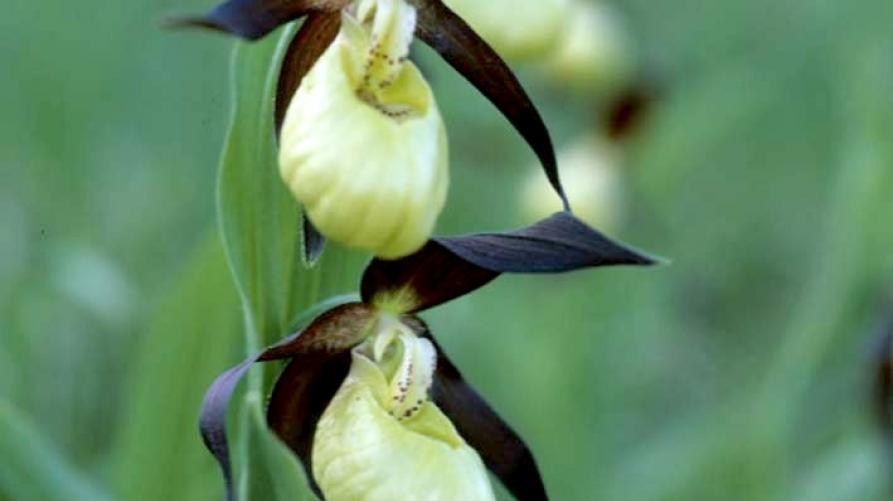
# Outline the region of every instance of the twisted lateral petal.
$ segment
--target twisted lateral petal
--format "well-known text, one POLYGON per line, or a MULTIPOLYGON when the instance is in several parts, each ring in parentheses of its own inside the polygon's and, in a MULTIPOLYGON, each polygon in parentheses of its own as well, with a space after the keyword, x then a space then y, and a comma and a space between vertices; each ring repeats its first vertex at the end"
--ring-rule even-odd
POLYGON ((609 238, 589 227, 569 213, 561 212, 524 229, 503 233, 480 234, 461 237, 435 238, 417 253, 395 261, 373 260, 365 270, 361 284, 361 295, 364 301, 390 313, 408 313, 420 311, 454 299, 485 285, 502 273, 560 273, 594 267, 624 265, 653 265, 655 260, 609 238))
MULTIPOLYGON (((280 71, 277 87, 274 117, 277 137, 281 131, 289 104, 304 78, 336 37, 341 27, 341 12, 310 14, 305 21, 285 52, 280 71)), ((312 265, 316 263, 323 253, 325 246, 325 238, 309 219, 306 213, 302 211, 302 247, 305 264, 312 265)))
POLYGON ((274 117, 277 135, 281 130, 282 126, 289 104, 304 78, 335 39, 340 29, 341 23, 341 13, 314 13, 308 16, 291 42, 284 55, 278 79, 274 117))
POLYGON ((454 500, 494 500, 486 471, 477 453, 467 445, 445 415, 427 397, 435 365, 435 349, 428 340, 418 338, 405 327, 395 327, 395 331, 387 333, 354 350, 350 374, 317 424, 313 448, 313 472, 328 501, 389 501, 397 499, 454 500))
MULTIPOLYGON (((204 397, 199 420, 199 426, 205 445, 218 461, 224 477, 227 500, 233 500, 233 476, 226 428, 228 407, 235 388, 254 363, 296 357, 302 361, 302 369, 299 380, 290 380, 285 384, 309 392, 309 398, 302 399, 297 407, 282 404, 280 408, 288 411, 291 420, 298 422, 314 423, 334 392, 334 387, 326 393, 324 382, 338 374, 342 355, 349 353, 349 349, 361 341, 375 314, 364 304, 350 303, 332 309, 315 319, 301 334, 290 337, 277 345, 250 357, 235 367, 225 372, 214 381, 204 397), (323 386, 310 383, 323 379, 323 386)), ((284 437, 285 442, 300 454, 293 442, 284 437)), ((267 415, 271 423, 275 422, 276 416, 267 415)), ((273 426, 282 437, 285 433, 280 429, 273 426)), ((307 457, 300 456, 306 462, 307 457)))
MULTIPOLYGON (((445 128, 430 89, 414 64, 389 54, 379 55, 365 29, 346 13, 342 20, 342 31, 302 82, 287 112, 280 140, 280 172, 297 199, 304 204, 309 218, 324 236, 347 245, 368 250, 383 258, 398 258, 417 251, 429 237, 445 201, 448 186, 447 145, 445 128), (401 68, 383 79, 381 73, 370 71, 369 55, 401 68)), ((380 66, 370 64, 373 71, 380 66)))

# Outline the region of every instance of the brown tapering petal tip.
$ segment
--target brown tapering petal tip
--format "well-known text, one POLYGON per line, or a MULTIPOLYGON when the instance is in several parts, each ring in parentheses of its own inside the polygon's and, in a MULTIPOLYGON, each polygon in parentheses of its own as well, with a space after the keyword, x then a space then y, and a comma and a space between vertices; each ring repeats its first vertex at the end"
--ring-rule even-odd
POLYGON ((409 0, 418 10, 417 37, 436 51, 499 109, 535 152, 549 181, 561 199, 566 210, 571 209, 560 180, 556 156, 551 138, 543 120, 535 106, 512 71, 502 58, 461 18, 439 0, 409 0))
POLYGON ((373 260, 364 272, 361 285, 361 296, 364 301, 386 310, 392 310, 396 313, 410 313, 430 308, 449 301, 484 286, 497 277, 499 273, 488 270, 460 258, 436 241, 430 241, 423 249, 408 257, 393 261, 378 259, 373 260))
POLYGON ((567 272, 595 267, 625 265, 644 266, 656 264, 657 260, 607 237, 586 225, 570 213, 561 212, 527 228, 511 232, 479 234, 461 237, 435 238, 416 254, 395 261, 373 260, 367 268, 362 279, 361 294, 364 301, 400 313, 413 313, 444 303, 482 287, 503 273, 535 274, 567 272))

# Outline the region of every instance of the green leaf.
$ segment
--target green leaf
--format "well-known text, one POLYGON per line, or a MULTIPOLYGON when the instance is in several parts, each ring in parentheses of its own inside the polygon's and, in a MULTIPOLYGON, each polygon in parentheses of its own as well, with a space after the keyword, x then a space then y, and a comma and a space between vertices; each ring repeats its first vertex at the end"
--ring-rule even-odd
POLYGON ((280 63, 295 32, 293 25, 276 35, 256 44, 238 43, 233 58, 233 114, 219 175, 218 202, 219 221, 227 255, 246 313, 249 332, 252 336, 248 349, 252 352, 277 341, 287 334, 290 322, 304 309, 318 302, 322 297, 354 290, 364 257, 333 245, 315 268, 303 267, 300 230, 302 224, 299 206, 279 177, 273 117, 280 63))
POLYGON ((97 489, 77 471, 73 469, 47 439, 38 433, 28 420, 5 402, 0 402, 0 499, 25 500, 65 501, 75 499, 104 501, 109 498, 97 489))
POLYGON ((118 497, 131 500, 178 499, 191 492, 188 499, 213 500, 222 498, 222 487, 216 465, 201 443, 196 425, 203 394, 220 370, 241 355, 241 321, 238 297, 232 284, 219 240, 212 234, 200 246, 171 292, 156 312, 134 360, 120 422, 123 426, 117 438, 112 458, 114 486, 118 497))
POLYGON ((232 63, 234 92, 233 97, 233 113, 219 174, 218 199, 219 222, 227 255, 245 310, 248 330, 251 335, 248 350, 253 352, 272 341, 273 335, 283 333, 287 327, 289 303, 294 268, 300 265, 299 209, 279 179, 276 163, 276 149, 272 119, 278 63, 283 44, 294 32, 293 28, 278 36, 272 36, 256 44, 237 44, 232 63))
MULTIPOLYGON (((281 181, 278 171, 273 117, 280 65, 296 29, 290 26, 256 44, 238 43, 233 56, 233 113, 219 174, 218 201, 219 222, 227 258, 241 298, 245 319, 247 353, 253 353, 282 339, 303 311, 327 297, 356 289, 360 268, 367 258, 332 245, 314 268, 305 267, 302 260, 301 217, 298 205, 281 181)), ((234 455, 242 500, 282 500, 310 495, 294 457, 282 447, 257 416, 262 416, 262 403, 272 384, 271 368, 254 370, 249 376, 245 404, 253 409, 244 411, 234 455)))

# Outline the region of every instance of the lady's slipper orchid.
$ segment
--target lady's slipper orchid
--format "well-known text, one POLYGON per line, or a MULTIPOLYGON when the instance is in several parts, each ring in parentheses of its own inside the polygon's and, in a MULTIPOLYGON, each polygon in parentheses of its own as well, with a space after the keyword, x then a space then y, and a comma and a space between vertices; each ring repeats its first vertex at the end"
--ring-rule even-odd
POLYGON ((468 293, 489 283, 502 273, 558 273, 599 266, 653 264, 652 260, 599 234, 565 211, 517 232, 433 239, 414 255, 391 261, 376 259, 367 267, 361 282, 361 302, 342 305, 319 316, 302 332, 219 376, 205 397, 200 425, 206 443, 221 465, 231 497, 232 479, 225 425, 227 405, 236 384, 256 361, 291 360, 274 386, 267 412, 269 426, 301 460, 317 494, 329 500, 461 499, 484 500, 494 499, 484 467, 489 469, 518 500, 544 500, 548 497, 532 454, 521 438, 473 390, 442 351, 417 313, 468 293))
POLYGON ((280 26, 299 18, 306 18, 285 53, 280 73, 274 124, 280 135, 280 171, 287 184, 305 208, 305 231, 309 260, 314 261, 322 249, 322 234, 349 245, 372 250, 378 257, 395 258, 410 254, 424 244, 443 205, 447 187, 447 151, 444 128, 431 91, 415 66, 406 59, 414 36, 428 44, 487 97, 503 113, 533 149, 554 189, 569 209, 560 181, 550 136, 536 108, 504 61, 459 17, 438 0, 228 0, 204 17, 181 19, 176 24, 211 28, 251 40, 261 38, 280 26))
POLYGON ((369 20, 343 13, 341 32, 307 75, 291 102, 283 124, 280 143, 280 167, 282 176, 298 200, 303 203, 309 218, 322 233, 341 243, 369 250, 383 258, 403 257, 419 249, 430 236, 447 194, 447 143, 445 129, 431 91, 416 67, 406 59, 415 24, 415 10, 400 0, 385 0, 371 14, 358 8, 357 16, 375 15, 369 20))

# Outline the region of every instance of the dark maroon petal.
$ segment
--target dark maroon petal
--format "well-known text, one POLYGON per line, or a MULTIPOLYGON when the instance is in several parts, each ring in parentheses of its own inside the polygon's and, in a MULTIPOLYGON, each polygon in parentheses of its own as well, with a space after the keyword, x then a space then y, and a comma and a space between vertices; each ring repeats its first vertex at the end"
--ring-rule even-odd
POLYGON ((392 299, 397 298, 406 305, 405 312, 415 312, 438 305, 482 287, 497 277, 499 273, 488 270, 460 258, 436 241, 430 241, 423 249, 413 255, 394 261, 375 259, 368 266, 362 278, 361 293, 363 300, 371 304, 387 296, 392 299))
POLYGON ((486 402, 465 380, 430 333, 426 332, 424 336, 434 344, 438 353, 437 367, 431 392, 432 399, 449 418, 465 441, 479 453, 484 463, 519 501, 539 501, 548 500, 544 484, 533 454, 521 438, 486 402))
POLYGON ((275 121, 277 136, 281 129, 289 103, 306 75, 337 36, 341 23, 341 12, 319 12, 310 14, 304 22, 287 49, 282 62, 277 89, 275 112, 275 121))
MULTIPOLYGON (((311 367, 316 363, 328 368, 327 363, 340 353, 345 353, 359 341, 372 317, 373 313, 365 304, 351 303, 333 309, 317 318, 303 333, 289 337, 281 343, 245 360, 240 364, 219 376, 210 387, 204 398, 200 414, 199 425, 203 440, 220 465, 225 481, 227 500, 233 500, 233 477, 226 428, 226 415, 234 389, 255 362, 270 361, 298 356, 306 366, 311 367)), ((310 377, 326 377, 335 374, 328 370, 317 369, 308 373, 310 377)), ((322 388, 335 382, 319 382, 322 388)))
POLYGON ((404 312, 414 312, 429 308, 463 295, 483 286, 502 273, 559 273, 594 267, 620 265, 647 265, 656 264, 653 259, 608 238, 584 224, 570 213, 562 212, 523 230, 504 233, 492 233, 450 238, 435 238, 416 254, 394 261, 374 259, 365 271, 361 285, 362 299, 368 303, 377 303, 398 297, 403 298, 404 312))
POLYGON ((234 388, 241 380, 253 364, 257 361, 257 357, 251 357, 235 367, 225 372, 215 380, 206 394, 201 409, 199 424, 200 431, 205 444, 208 449, 217 460, 221 468, 224 477, 227 500, 233 501, 233 487, 232 468, 226 431, 226 416, 234 388))
POLYGON ((170 24, 175 27, 202 27, 231 34, 249 40, 255 40, 263 37, 277 28, 293 20, 316 11, 337 12, 349 2, 345 0, 230 0, 218 6, 205 16, 188 17, 175 19, 170 24))
POLYGON ((560 181, 554 149, 549 133, 538 111, 514 74, 500 56, 457 15, 439 0, 409 0, 418 10, 418 24, 416 36, 436 51, 499 109, 536 153, 550 182, 564 203, 566 209, 570 208, 560 181))
POLYGON ((502 273, 562 273, 592 267, 619 265, 654 265, 655 260, 639 252, 612 240, 591 228, 570 213, 560 212, 530 227, 513 232, 482 234, 466 237, 434 239, 439 243, 461 258, 485 269, 502 273))
POLYGON ((267 420, 270 427, 285 444, 293 451, 303 464, 310 485, 319 498, 323 499, 321 492, 312 474, 311 451, 317 423, 349 371, 352 356, 348 350, 343 352, 321 356, 317 354, 296 356, 277 380, 267 409, 267 420))

